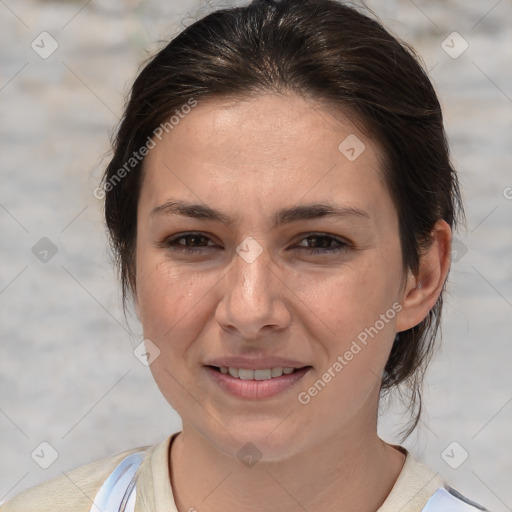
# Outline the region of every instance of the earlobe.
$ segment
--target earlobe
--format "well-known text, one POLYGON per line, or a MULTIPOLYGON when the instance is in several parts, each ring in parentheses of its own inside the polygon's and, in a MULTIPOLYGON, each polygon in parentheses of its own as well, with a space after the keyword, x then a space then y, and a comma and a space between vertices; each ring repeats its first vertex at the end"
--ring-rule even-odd
POLYGON ((451 235, 451 227, 443 220, 438 220, 432 231, 432 245, 421 254, 418 272, 414 275, 409 270, 402 297, 402 309, 397 317, 396 330, 400 332, 411 328, 422 322, 436 303, 443 289, 448 274, 450 263, 451 235))

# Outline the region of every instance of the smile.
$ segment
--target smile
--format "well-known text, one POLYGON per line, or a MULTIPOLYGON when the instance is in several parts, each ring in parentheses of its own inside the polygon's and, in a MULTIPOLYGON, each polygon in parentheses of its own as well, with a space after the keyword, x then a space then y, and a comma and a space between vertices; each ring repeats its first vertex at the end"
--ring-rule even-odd
POLYGON ((229 367, 204 366, 208 374, 217 385, 224 391, 239 398, 252 399, 259 399, 272 397, 297 384, 312 367, 308 366, 300 368, 284 367, 279 367, 264 369, 249 369, 229 367))
POLYGON ((251 369, 228 367, 212 367, 224 374, 229 374, 230 376, 244 380, 268 380, 272 378, 280 377, 284 374, 288 375, 299 369, 298 368, 288 367, 284 368, 280 367, 265 369, 257 369, 255 370, 251 369))

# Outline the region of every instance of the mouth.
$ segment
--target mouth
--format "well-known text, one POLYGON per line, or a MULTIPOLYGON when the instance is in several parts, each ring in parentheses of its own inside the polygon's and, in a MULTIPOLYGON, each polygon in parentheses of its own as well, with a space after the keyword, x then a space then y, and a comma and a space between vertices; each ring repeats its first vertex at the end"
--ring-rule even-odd
POLYGON ((296 368, 292 367, 276 367, 265 369, 248 369, 222 366, 220 367, 209 365, 208 367, 225 375, 230 375, 231 377, 243 380, 255 380, 259 381, 268 380, 281 377, 283 375, 288 375, 309 367, 296 368))
POLYGON ((212 380, 224 391, 239 398, 250 399, 260 399, 272 397, 296 385, 312 368, 312 366, 306 366, 298 368, 290 367, 276 367, 264 369, 251 369, 208 365, 204 367, 212 380))

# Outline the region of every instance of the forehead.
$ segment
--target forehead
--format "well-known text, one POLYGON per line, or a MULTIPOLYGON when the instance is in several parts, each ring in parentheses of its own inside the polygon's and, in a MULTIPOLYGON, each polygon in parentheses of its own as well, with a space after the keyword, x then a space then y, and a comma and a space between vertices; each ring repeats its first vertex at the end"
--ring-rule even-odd
POLYGON ((141 202, 152 207, 165 201, 168 195, 220 206, 219 199, 228 200, 248 210, 254 208, 261 212, 274 210, 272 205, 336 197, 338 202, 351 206, 371 206, 380 200, 386 192, 380 169, 381 155, 378 145, 351 122, 350 118, 323 105, 292 95, 268 94, 241 100, 226 100, 212 99, 201 102, 158 141, 145 160, 141 202))

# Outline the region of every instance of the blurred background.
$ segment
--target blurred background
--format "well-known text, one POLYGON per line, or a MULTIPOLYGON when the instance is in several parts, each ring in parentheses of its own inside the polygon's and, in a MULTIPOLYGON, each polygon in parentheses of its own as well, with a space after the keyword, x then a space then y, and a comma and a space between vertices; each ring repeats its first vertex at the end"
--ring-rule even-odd
MULTIPOLYGON (((109 254, 99 201, 93 194, 108 156, 109 140, 121 114, 125 97, 142 61, 192 21, 229 2, 181 0, 163 1, 112 0, 72 1, 0 0, 0 115, 1 121, 0 259, 0 503, 27 488, 87 462, 138 446, 152 444, 181 429, 180 419, 161 396, 148 369, 133 354, 142 339, 142 330, 133 317, 123 315, 119 288, 109 254)), ((392 33, 412 44, 422 57, 440 97, 454 163, 459 172, 467 215, 467 227, 456 234, 443 321, 443 338, 427 375, 424 400, 426 412, 418 429, 404 445, 457 489, 496 512, 512 511, 512 171, 512 1, 504 0, 463 1, 377 0, 366 2, 392 33)), ((398 409, 384 409, 379 431, 387 441, 398 443, 395 433, 404 419, 398 409)))

